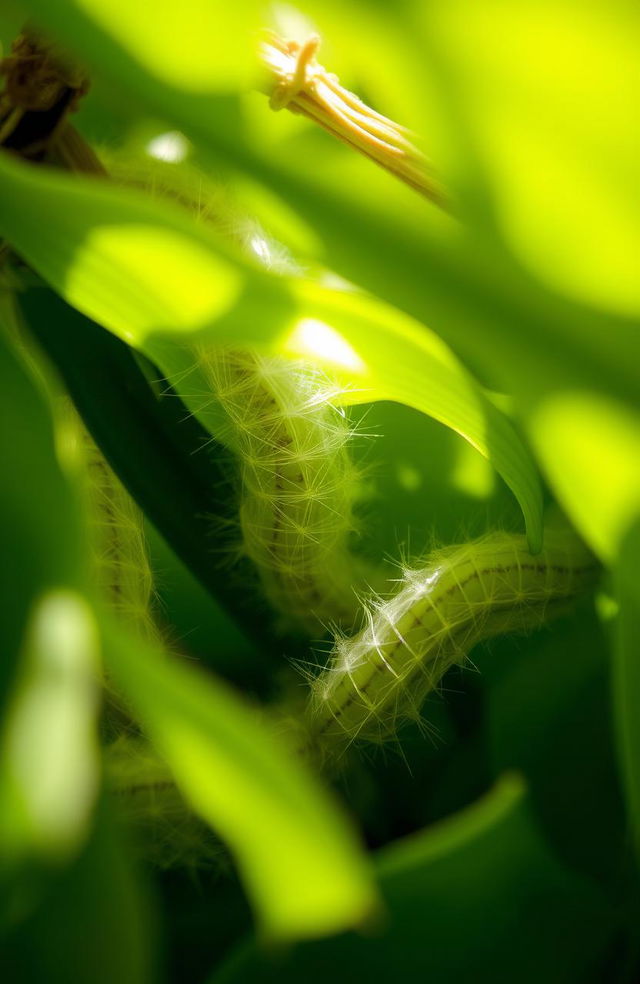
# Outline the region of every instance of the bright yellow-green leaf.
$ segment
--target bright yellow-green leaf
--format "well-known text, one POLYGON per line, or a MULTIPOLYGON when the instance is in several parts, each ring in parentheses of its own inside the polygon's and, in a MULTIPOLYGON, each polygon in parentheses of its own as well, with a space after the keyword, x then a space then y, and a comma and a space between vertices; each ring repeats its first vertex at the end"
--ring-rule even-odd
MULTIPOLYGON (((429 115, 446 118, 447 142, 457 144, 458 161, 448 169, 481 196, 489 193, 497 204, 499 229, 515 255, 512 260, 495 245, 495 228, 486 226, 486 210, 467 198, 458 211, 467 229, 445 224, 412 193, 398 194, 396 182, 372 168, 358 169, 350 182, 333 165, 335 153, 294 146, 275 156, 261 143, 259 126, 249 142, 241 138, 239 123, 216 123, 214 104, 152 85, 151 76, 121 47, 115 53, 97 45, 90 53, 94 68, 114 85, 125 85, 154 112, 164 114, 215 156, 270 187, 311 224, 329 256, 333 268, 429 324, 461 351, 500 371, 514 332, 527 334, 543 326, 561 338, 580 336, 597 346, 602 322, 559 302, 554 295, 560 282, 571 297, 593 301, 621 314, 635 308, 634 250, 628 249, 635 169, 627 65, 634 22, 629 4, 598 5, 572 2, 511 4, 500 0, 482 6, 458 0, 454 3, 416 4, 415 17, 401 25, 390 10, 386 45, 377 46, 375 70, 381 78, 389 51, 395 105, 404 98, 419 108, 421 92, 428 101, 429 112, 416 111, 428 140, 429 115), (551 148, 558 148, 551 165, 556 178, 564 160, 563 188, 543 179, 551 148), (542 155, 540 167, 517 149, 533 138, 542 155), (576 43, 585 58, 572 61, 564 56, 576 43), (527 282, 518 266, 523 261, 535 275, 527 282), (586 179, 582 162, 595 157, 595 163, 586 179), (584 180, 584 211, 578 202, 584 180), (606 241, 599 239, 601 220, 606 241), (587 57, 597 45, 597 58, 587 57), (560 225, 557 216, 568 209, 560 225)), ((363 11, 347 3, 342 13, 310 5, 329 30, 347 29, 340 69, 363 11)), ((54 20, 70 43, 83 44, 87 26, 71 2, 56 0, 54 20)), ((611 325, 618 344, 603 347, 604 363, 630 367, 633 345, 623 324, 611 325)), ((31 0, 39 11, 45 0, 31 0)))
POLYGON ((297 759, 226 686, 144 644, 112 631, 108 637, 108 666, 146 730, 166 760, 182 792, 198 814, 226 841, 236 858, 265 935, 275 940, 322 936, 361 923, 376 909, 377 899, 372 878, 348 821, 297 759))
POLYGON ((5 158, 0 161, 2 210, 1 231, 47 281, 74 305, 155 359, 203 422, 215 430, 215 413, 206 416, 207 399, 191 371, 196 358, 174 342, 183 333, 191 341, 256 346, 329 364, 348 391, 345 402, 396 399, 429 414, 458 432, 491 461, 520 501, 533 550, 539 547, 541 534, 541 492, 537 472, 508 419, 497 410, 443 342, 429 330, 389 306, 353 290, 264 271, 233 250, 206 225, 193 223, 183 210, 107 183, 19 166, 5 158), (46 208, 47 223, 39 219, 46 208))
POLYGON ((103 213, 103 223, 87 230, 86 238, 67 272, 66 291, 69 299, 95 308, 94 314, 103 308, 102 298, 96 297, 92 305, 86 285, 103 272, 105 282, 117 275, 121 283, 119 295, 114 293, 110 297, 110 322, 121 337, 133 344, 142 345, 147 335, 164 328, 174 333, 197 330, 228 310, 236 299, 241 281, 233 268, 213 252, 178 230, 166 229, 148 222, 107 224, 103 213), (131 296, 139 291, 140 299, 131 296))

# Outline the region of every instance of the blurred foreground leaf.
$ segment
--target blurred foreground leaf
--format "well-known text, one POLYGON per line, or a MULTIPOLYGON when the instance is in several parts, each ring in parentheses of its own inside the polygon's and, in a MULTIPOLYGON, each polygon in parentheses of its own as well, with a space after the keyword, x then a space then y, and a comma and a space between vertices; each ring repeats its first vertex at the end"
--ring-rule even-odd
POLYGON ((6 341, 15 328, 8 306, 4 308, 3 332, 0 336, 0 451, 3 462, 0 503, 4 520, 0 589, 3 605, 0 634, 3 657, 3 720, 0 735, 0 862, 2 870, 2 917, 10 922, 18 920, 35 904, 54 868, 69 862, 85 841, 99 781, 97 746, 98 641, 91 611, 79 590, 85 579, 77 504, 59 466, 55 452, 51 417, 42 395, 6 341))
POLYGON ((378 905, 373 881, 350 825, 305 769, 225 686, 144 645, 110 629, 107 641, 107 661, 111 672, 170 769, 187 801, 225 840, 235 856, 265 937, 272 939, 291 939, 322 936, 363 922, 378 905))
POLYGON ((531 398, 527 414, 532 441, 559 501, 587 541, 605 562, 614 562, 627 533, 640 515, 640 404, 630 405, 615 395, 603 393, 598 386, 558 386, 558 390, 545 392, 542 381, 538 394, 531 398))
POLYGON ((427 51, 440 70, 441 94, 449 113, 464 128, 471 165, 482 180, 496 230, 517 259, 551 289, 601 309, 631 315, 640 313, 638 265, 640 202, 637 178, 637 98, 635 72, 638 31, 637 8, 623 0, 602 4, 588 0, 498 0, 440 0, 426 5, 417 1, 414 5, 427 51))

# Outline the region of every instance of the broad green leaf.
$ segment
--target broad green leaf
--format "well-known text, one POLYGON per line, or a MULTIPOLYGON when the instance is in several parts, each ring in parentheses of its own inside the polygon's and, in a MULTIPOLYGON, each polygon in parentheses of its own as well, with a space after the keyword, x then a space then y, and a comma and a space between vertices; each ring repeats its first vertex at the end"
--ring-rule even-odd
POLYGON ((297 760, 226 686, 112 630, 107 637, 108 667, 152 740, 166 760, 182 792, 195 811, 213 827, 228 844, 237 861, 264 935, 272 939, 292 939, 322 936, 361 923, 374 911, 378 901, 371 876, 349 823, 297 760))
POLYGON ((3 868, 13 868, 31 857, 50 863, 65 862, 85 837, 99 784, 99 757, 97 741, 98 683, 99 676, 98 633, 91 611, 82 597, 70 591, 57 590, 42 596, 34 607, 27 630, 19 675, 5 722, 0 748, 0 797, 2 804, 0 831, 0 854, 3 868))
POLYGON ((637 852, 640 856, 640 719, 638 715, 638 702, 640 698, 640 521, 627 534, 621 549, 615 579, 619 612, 615 629, 616 635, 613 674, 614 701, 621 772, 634 831, 634 840, 637 852))
POLYGON ((0 162, 4 203, 2 229, 14 246, 69 302, 156 360, 193 410, 214 433, 219 420, 196 389, 195 404, 188 394, 194 386, 193 355, 175 344, 183 336, 190 341, 253 345, 330 364, 348 390, 347 402, 394 399, 419 409, 453 428, 491 461, 520 501, 534 551, 539 546, 541 533, 541 492, 535 468, 509 422, 483 394, 477 384, 438 337, 399 312, 353 290, 332 288, 314 281, 266 273, 241 256, 204 225, 191 223, 185 213, 164 203, 154 202, 131 190, 17 165, 5 158, 0 162), (46 225, 40 220, 44 209, 48 215, 46 225), (187 389, 180 389, 180 380, 185 377, 187 389))
POLYGON ((496 0, 482 5, 458 1, 416 6, 432 53, 438 50, 443 97, 466 133, 473 161, 482 174, 495 228, 486 232, 500 237, 512 256, 538 279, 537 292, 541 300, 547 288, 584 306, 566 307, 564 319, 540 317, 537 325, 517 320, 521 329, 509 338, 500 324, 491 353, 501 385, 510 390, 550 486, 585 538, 605 561, 610 562, 640 509, 640 420, 638 408, 640 349, 637 323, 629 319, 639 311, 637 264, 638 249, 637 141, 634 127, 633 40, 638 26, 635 11, 627 3, 525 2, 512 4, 496 0))
POLYGON ((597 966, 611 931, 606 902, 594 886, 558 863, 543 842, 532 818, 521 781, 507 776, 484 800, 443 822, 384 849, 378 854, 377 867, 381 888, 390 913, 375 935, 363 940, 351 933, 323 943, 302 945, 286 960, 275 961, 248 942, 210 979, 212 984, 226 984, 306 981, 315 984, 330 978, 340 984, 352 981, 426 980, 437 984, 483 982, 578 982, 587 978, 590 969, 597 966))

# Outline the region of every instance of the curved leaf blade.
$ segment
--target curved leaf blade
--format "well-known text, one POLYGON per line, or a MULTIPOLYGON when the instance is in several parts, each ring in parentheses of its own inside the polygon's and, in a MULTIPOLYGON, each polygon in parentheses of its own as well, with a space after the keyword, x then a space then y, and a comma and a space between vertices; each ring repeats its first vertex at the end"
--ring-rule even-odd
MULTIPOLYGON (((26 167, 0 157, 3 208, 2 231, 39 273, 73 305, 149 355, 172 380, 182 378, 196 359, 175 342, 254 345, 331 364, 342 382, 359 400, 394 399, 424 411, 458 432, 490 460, 519 499, 533 550, 540 548, 542 494, 535 466, 509 421, 487 399, 470 375, 436 335, 385 304, 351 290, 340 290, 299 278, 270 274, 231 249, 222 239, 175 207, 150 200, 133 191, 86 179, 26 167), (44 209, 48 216, 46 225, 40 219, 44 209)), ((198 406, 191 406, 215 433, 216 421, 203 415, 201 395, 198 406)), ((181 391, 189 405, 188 391, 181 391)))
POLYGON ((265 937, 278 940, 317 937, 362 923, 376 909, 377 901, 373 880, 349 823, 307 772, 225 685, 166 658, 162 652, 110 628, 105 634, 108 666, 155 744, 165 758, 181 790, 196 812, 220 834, 234 852, 265 937))

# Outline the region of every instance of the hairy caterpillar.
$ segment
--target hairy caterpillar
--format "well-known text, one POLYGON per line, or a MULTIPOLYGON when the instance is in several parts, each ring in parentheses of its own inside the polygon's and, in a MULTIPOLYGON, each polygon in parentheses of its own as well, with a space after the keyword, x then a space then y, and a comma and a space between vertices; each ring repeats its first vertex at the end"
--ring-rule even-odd
POLYGON ((82 471, 82 486, 91 554, 94 585, 100 597, 122 623, 137 634, 155 640, 160 636, 151 611, 153 580, 146 548, 142 513, 113 471, 74 411, 69 407, 67 422, 75 440, 82 471))
MULTIPOLYGON (((352 555, 348 541, 356 527, 353 508, 358 489, 358 474, 347 448, 354 431, 345 415, 331 404, 337 388, 321 369, 282 357, 200 345, 192 351, 200 379, 207 384, 206 400, 214 398, 223 417, 215 435, 236 454, 240 473, 239 520, 241 539, 238 550, 252 560, 265 595, 280 615, 281 625, 323 635, 329 622, 353 628, 360 608, 356 593, 374 576, 352 555)), ((187 167, 154 162, 115 161, 108 165, 115 178, 175 201, 201 220, 212 224, 256 253, 267 267, 292 271, 292 262, 276 244, 273 248, 261 231, 258 237, 255 224, 238 221, 215 188, 187 167)))
POLYGON ((309 718, 310 739, 320 750, 362 739, 378 742, 393 735, 403 720, 419 718, 420 708, 428 692, 434 689, 449 666, 463 661, 476 643, 500 634, 535 627, 567 609, 568 603, 594 585, 599 569, 595 559, 575 534, 567 529, 546 531, 544 551, 532 557, 524 536, 495 532, 475 541, 434 552, 423 569, 407 571, 402 586, 390 600, 370 604, 366 625, 354 638, 338 640, 327 668, 313 682, 309 718))
POLYGON ((285 612, 289 621, 313 631, 328 618, 352 624, 358 607, 354 589, 356 562, 348 550, 348 536, 354 528, 353 501, 358 478, 347 449, 351 431, 345 418, 326 400, 327 378, 312 368, 247 352, 219 353, 208 349, 199 351, 200 366, 227 414, 240 460, 242 489, 240 516, 244 551, 257 566, 266 595, 278 611, 285 612))
POLYGON ((116 798, 119 814, 131 830, 139 854, 162 869, 176 866, 221 867, 229 864, 225 849, 203 822, 190 810, 176 786, 171 772, 145 738, 122 734, 108 746, 105 757, 105 768, 107 783, 112 794, 116 798))

